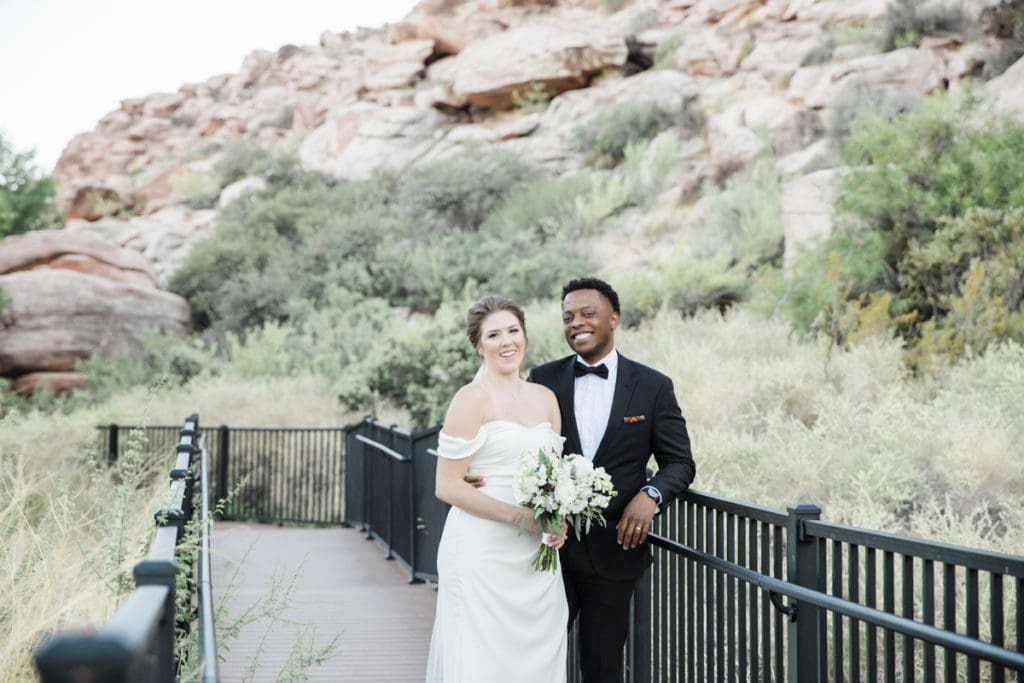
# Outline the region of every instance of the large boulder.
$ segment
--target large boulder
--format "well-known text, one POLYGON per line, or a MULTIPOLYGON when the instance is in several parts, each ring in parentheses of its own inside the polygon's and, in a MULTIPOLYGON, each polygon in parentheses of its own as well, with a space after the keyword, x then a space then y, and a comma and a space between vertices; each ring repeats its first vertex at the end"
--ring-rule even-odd
POLYGON ((592 77, 606 69, 622 67, 629 53, 624 38, 619 32, 609 30, 595 13, 579 10, 546 16, 509 30, 469 44, 455 58, 452 80, 449 85, 455 96, 473 105, 496 108, 510 108, 515 104, 514 95, 538 83, 548 96, 587 86, 592 77))
POLYGON ((447 124, 445 117, 432 108, 408 107, 381 107, 364 103, 359 103, 330 113, 325 122, 306 138, 300 148, 299 154, 304 167, 341 179, 368 178, 378 166, 394 170, 402 169, 425 155, 437 142, 447 124))
POLYGON ((69 232, 65 230, 42 230, 9 237, 0 243, 0 275, 42 268, 62 269, 71 270, 120 282, 151 288, 157 285, 157 276, 148 259, 139 253, 123 249, 112 243, 89 234, 69 232))
POLYGON ((870 93, 875 96, 889 94, 902 96, 927 94, 944 88, 946 84, 946 65, 940 51, 909 47, 881 54, 870 55, 835 64, 804 67, 794 73, 786 95, 791 102, 815 109, 835 106, 849 99, 870 93))
MULTIPOLYGON (((126 220, 107 219, 91 222, 83 220, 69 220, 64 231, 68 235, 88 235, 124 248, 127 252, 139 254, 155 273, 155 280, 161 287, 165 287, 184 261, 194 245, 212 233, 216 214, 215 210, 192 210, 178 204, 149 215, 139 216, 126 220)), ((239 191, 256 189, 253 184, 240 181, 236 185, 239 191)), ((228 191, 226 187, 221 197, 228 191)))
POLYGON ((152 287, 126 283, 75 271, 46 268, 0 275, 0 285, 11 301, 0 313, 0 375, 11 377, 42 371, 57 372, 72 371, 76 362, 97 353, 106 356, 140 351, 145 331, 153 329, 185 335, 190 329, 190 310, 186 301, 176 295, 152 287))

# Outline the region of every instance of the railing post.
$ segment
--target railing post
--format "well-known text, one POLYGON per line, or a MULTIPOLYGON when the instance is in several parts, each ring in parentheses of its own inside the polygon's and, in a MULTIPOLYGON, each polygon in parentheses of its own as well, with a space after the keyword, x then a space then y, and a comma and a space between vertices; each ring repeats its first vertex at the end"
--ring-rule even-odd
MULTIPOLYGON (((795 609, 788 628, 788 645, 787 680, 791 683, 809 683, 825 681, 827 662, 825 613, 815 606, 792 603, 795 609)), ((826 561, 823 541, 806 535, 804 531, 804 521, 821 519, 821 508, 811 504, 796 504, 788 507, 787 544, 787 581, 799 586, 824 593, 826 586, 826 561)))
POLYGON ((215 507, 228 498, 229 451, 229 428, 225 425, 221 425, 218 429, 218 454, 217 469, 216 498, 215 507))
POLYGON ((108 444, 108 464, 112 465, 117 461, 118 455, 118 425, 114 423, 109 425, 108 444))

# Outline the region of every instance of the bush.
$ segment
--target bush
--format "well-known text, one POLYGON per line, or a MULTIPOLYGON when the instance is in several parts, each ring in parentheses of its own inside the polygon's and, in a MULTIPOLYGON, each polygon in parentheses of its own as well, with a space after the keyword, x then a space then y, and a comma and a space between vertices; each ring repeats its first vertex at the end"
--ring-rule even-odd
POLYGON ((919 0, 896 0, 889 5, 886 28, 882 41, 883 50, 888 51, 917 44, 923 36, 942 31, 958 32, 964 29, 964 18, 960 9, 943 3, 922 4, 919 0))
POLYGON ((382 297, 392 304, 426 312, 435 310, 446 297, 459 294, 469 279, 483 287, 501 289, 523 300, 551 295, 558 273, 588 265, 580 255, 564 256, 571 248, 567 240, 578 233, 578 222, 569 210, 581 184, 578 180, 535 180, 536 172, 511 155, 470 153, 423 166, 406 178, 381 174, 368 181, 330 185, 316 177, 305 176, 236 201, 221 211, 215 235, 197 245, 172 279, 170 289, 190 300, 196 329, 240 335, 271 322, 289 321, 296 302, 307 301, 315 308, 324 305, 326 292, 338 287, 365 297, 382 297))
POLYGON ((170 181, 171 188, 176 198, 191 208, 196 209, 204 209, 213 208, 222 187, 217 177, 208 173, 193 171, 187 171, 173 176, 170 181))
POLYGON ((487 152, 474 148, 451 157, 416 166, 414 171, 403 176, 400 186, 398 204, 411 228, 410 234, 421 235, 431 232, 452 230, 473 231, 509 196, 522 188, 535 175, 535 170, 519 158, 507 152, 487 152))
POLYGON ((845 344, 863 328, 885 328, 902 336, 908 346, 907 361, 917 370, 979 350, 1001 339, 1019 339, 1022 334, 1020 273, 1021 211, 1024 207, 1024 170, 1017 161, 1024 152, 1024 125, 989 116, 971 99, 952 107, 944 97, 927 102, 920 112, 887 116, 868 112, 857 118, 843 154, 851 168, 839 179, 837 205, 840 212, 834 232, 821 248, 802 259, 784 307, 799 328, 825 330, 838 344, 845 344))
POLYGON ((195 328, 243 334, 246 329, 287 319, 290 302, 303 299, 319 303, 328 284, 338 284, 370 295, 375 294, 375 249, 398 234, 399 224, 380 185, 368 182, 348 183, 332 187, 318 179, 306 179, 306 184, 273 188, 264 194, 247 196, 229 205, 220 213, 217 230, 210 238, 197 244, 168 286, 191 303, 195 328))
POLYGON ((15 151, 0 133, 0 239, 7 236, 51 227, 55 223, 60 222, 61 218, 54 201, 54 188, 52 179, 48 176, 40 176, 33 163, 34 152, 20 153, 15 151))
POLYGON ((587 122, 577 127, 573 133, 573 145, 580 151, 590 153, 616 164, 624 158, 626 148, 630 144, 648 140, 674 124, 671 115, 655 102, 640 100, 606 106, 587 122))

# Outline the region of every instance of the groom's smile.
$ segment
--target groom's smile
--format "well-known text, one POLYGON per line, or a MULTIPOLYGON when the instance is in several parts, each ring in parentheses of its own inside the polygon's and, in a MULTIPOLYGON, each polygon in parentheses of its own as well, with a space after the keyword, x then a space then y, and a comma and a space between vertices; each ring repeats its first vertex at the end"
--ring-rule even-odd
POLYGON ((608 354, 614 347, 613 333, 618 321, 618 314, 614 312, 611 304, 599 291, 591 289, 580 289, 568 293, 563 300, 563 321, 565 338, 572 349, 583 359, 589 362, 599 360, 608 354))

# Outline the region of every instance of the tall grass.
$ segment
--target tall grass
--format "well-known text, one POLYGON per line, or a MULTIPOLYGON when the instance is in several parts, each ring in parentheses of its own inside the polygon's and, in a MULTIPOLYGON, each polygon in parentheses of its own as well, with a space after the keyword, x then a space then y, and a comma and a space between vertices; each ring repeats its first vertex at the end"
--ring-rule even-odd
POLYGON ((1017 397, 1024 382, 1024 348, 1009 343, 922 380, 907 376, 899 342, 878 338, 846 353, 828 355, 826 342, 798 339, 785 324, 765 320, 739 309, 724 316, 708 312, 686 319, 664 312, 637 330, 623 330, 618 339, 623 353, 659 368, 673 378, 677 395, 689 425, 698 471, 695 489, 778 508, 801 501, 820 504, 826 520, 1016 554, 1024 553, 1024 460, 1017 445, 1024 439, 1024 418, 1017 397))
MULTIPOLYGON (((114 469, 97 463, 93 453, 97 424, 176 423, 197 410, 202 424, 293 426, 342 425, 355 421, 359 415, 342 410, 322 380, 308 377, 268 380, 242 380, 229 377, 194 381, 187 389, 168 387, 155 392, 140 387, 101 405, 67 414, 9 414, 0 421, 0 633, 0 680, 34 680, 34 648, 49 634, 63 628, 97 628, 113 615, 121 598, 133 587, 131 568, 146 555, 153 530, 153 514, 164 502, 173 452, 149 454, 143 444, 135 444, 114 469)), ((400 422, 405 417, 397 413, 386 417, 400 422)))

